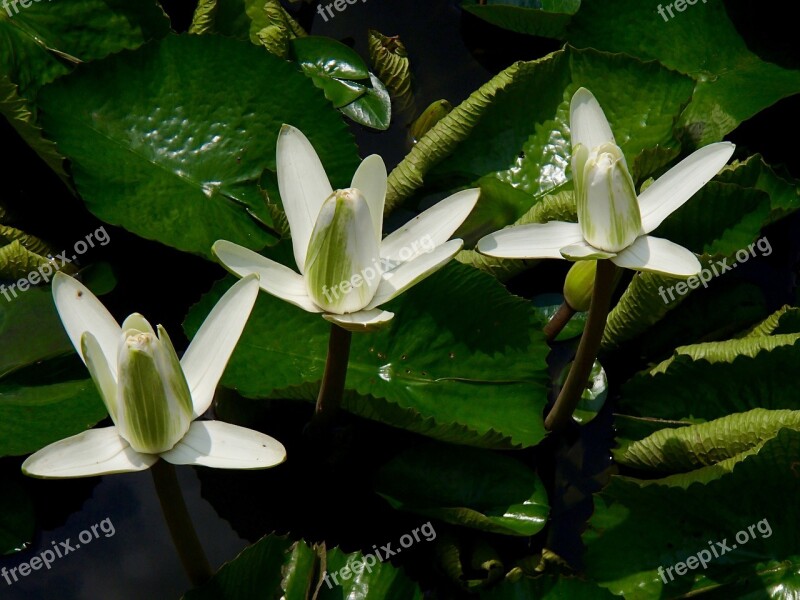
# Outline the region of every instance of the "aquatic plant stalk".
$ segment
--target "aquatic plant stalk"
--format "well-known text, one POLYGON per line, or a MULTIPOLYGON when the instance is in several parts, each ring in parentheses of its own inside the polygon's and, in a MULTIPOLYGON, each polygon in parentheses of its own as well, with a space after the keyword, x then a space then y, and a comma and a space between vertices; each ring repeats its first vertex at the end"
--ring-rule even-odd
POLYGON ((614 285, 615 265, 609 260, 598 260, 592 297, 585 328, 579 344, 576 356, 566 380, 553 407, 545 420, 546 430, 562 430, 570 420, 585 388, 602 340, 614 285))
POLYGON ((153 479, 164 517, 169 529, 173 543, 177 551, 185 571, 193 586, 197 587, 207 582, 212 577, 213 572, 191 521, 177 478, 174 466, 164 460, 158 460, 151 468, 153 479))

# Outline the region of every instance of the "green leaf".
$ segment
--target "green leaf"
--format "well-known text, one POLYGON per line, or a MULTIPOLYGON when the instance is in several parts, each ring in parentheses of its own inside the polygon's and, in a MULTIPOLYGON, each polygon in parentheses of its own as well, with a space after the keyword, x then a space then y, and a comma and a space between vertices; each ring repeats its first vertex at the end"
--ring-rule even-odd
POLYGON ((424 135, 439 121, 446 115, 453 110, 452 104, 444 98, 433 102, 416 118, 410 126, 409 133, 412 143, 416 144, 420 138, 424 135))
POLYGON ((0 114, 4 115, 23 140, 27 144, 44 160, 46 164, 66 182, 67 176, 63 164, 63 157, 58 151, 55 144, 43 137, 41 128, 36 124, 34 116, 26 102, 18 93, 18 87, 9 79, 8 75, 0 73, 0 114))
MULTIPOLYGON (((396 315, 387 329, 353 336, 347 379, 348 393, 342 407, 362 416, 452 442, 489 447, 534 446, 545 436, 542 413, 547 400, 545 385, 547 348, 541 332, 542 324, 528 303, 510 294, 492 278, 463 265, 451 264, 384 306, 396 315)), ((266 294, 261 294, 224 375, 223 384, 250 398, 289 397, 314 401, 324 368, 330 326, 318 315, 313 315, 266 294)), ((191 336, 231 282, 230 278, 215 287, 189 314, 184 328, 191 336)))
MULTIPOLYGON (((666 11, 660 16, 656 6, 636 0, 619 0, 610 11, 606 2, 585 0, 566 31, 566 39, 575 46, 622 53, 648 60, 657 60, 667 67, 694 77, 697 83, 693 99, 682 116, 681 123, 693 142, 698 146, 719 140, 738 125, 784 97, 800 92, 800 71, 787 69, 763 60, 748 48, 747 41, 740 36, 729 15, 729 9, 724 2, 698 2, 694 5, 684 4, 685 12, 675 12, 672 19, 666 11), (748 94, 742 94, 741 89, 749 89, 748 94)), ((760 10, 756 5, 748 5, 748 10, 760 10)))
MULTIPOLYGON (((32 453, 51 443, 87 430, 108 415, 91 379, 87 379, 35 385, 31 380, 21 383, 5 377, 0 383, 0 456, 16 456, 32 453)), ((36 367, 38 379, 51 368, 46 363, 36 367)))
POLYGON ((275 170, 275 146, 281 123, 290 123, 304 130, 316 148, 335 186, 348 182, 358 162, 355 146, 340 117, 334 113, 309 81, 287 63, 244 42, 208 35, 169 36, 134 53, 123 53, 84 67, 44 89, 41 96, 46 131, 70 160, 77 188, 90 210, 105 221, 179 249, 210 257, 210 247, 217 239, 226 239, 257 250, 275 239, 259 222, 270 223, 269 212, 257 185, 264 169, 275 170))
POLYGON ((368 87, 365 94, 355 101, 341 108, 341 112, 357 123, 378 130, 387 130, 391 122, 391 101, 388 91, 378 77, 370 73, 370 79, 372 87, 368 87))
MULTIPOLYGON (((26 249, 21 240, 16 240, 0 248, 0 279, 10 279, 14 280, 18 279, 25 278, 31 273, 36 272, 38 268, 47 266, 46 269, 52 271, 52 265, 48 259, 26 249)), ((7 297, 8 293, 3 295, 7 297)))
MULTIPOLYGON (((537 203, 514 222, 514 226, 532 223, 545 223, 553 220, 571 222, 577 222, 577 210, 572 189, 565 189, 544 196, 537 203)), ((510 259, 490 257, 471 250, 462 250, 456 257, 459 261, 489 273, 501 281, 506 281, 512 277, 538 264, 542 259, 510 259)), ((488 214, 494 205, 495 216, 514 210, 515 205, 519 206, 523 192, 503 183, 487 185, 491 177, 481 179, 481 197, 476 208, 478 214, 488 214), (484 188, 489 191, 486 200, 482 204, 484 188)), ((458 235, 470 237, 461 227, 458 235)), ((497 220, 495 230, 501 228, 501 223, 497 220)), ((468 220, 468 224, 477 222, 468 220)))
POLYGON ((577 11, 581 5, 581 0, 462 0, 462 9, 494 25, 520 33, 546 37, 562 37, 571 18, 577 11))
POLYGON ((49 287, 32 289, 19 293, 18 297, 10 301, 0 300, 0 345, 3 349, 0 359, 0 378, 16 370, 39 361, 69 354, 75 350, 65 332, 55 308, 49 287))
MULTIPOLYGON (((680 208, 669 216, 653 233, 686 247, 702 256, 700 260, 711 288, 720 283, 715 273, 717 260, 727 259, 727 265, 736 264, 736 252, 745 251, 751 256, 768 256, 772 251, 768 238, 760 238, 750 250, 763 227, 797 210, 800 205, 798 182, 789 182, 781 178, 756 155, 742 162, 736 162, 725 167, 715 179, 705 186, 680 208)), ((679 279, 648 273, 638 273, 609 315, 603 339, 603 348, 610 349, 641 335, 679 306, 699 285, 677 294, 667 291, 679 284, 679 279)))
MULTIPOLYGON (((531 302, 544 323, 547 323, 556 313, 564 301, 563 295, 559 294, 542 294, 533 298, 531 302)), ((572 317, 558 335, 556 336, 555 341, 563 341, 574 338, 581 335, 584 329, 587 317, 587 312, 577 312, 572 317)))
POLYGON ((781 176, 771 167, 764 160, 758 153, 742 161, 734 161, 719 173, 717 180, 723 183, 732 183, 744 188, 753 188, 765 193, 769 197, 770 213, 768 223, 774 222, 796 211, 800 205, 800 187, 794 178, 781 176))
POLYGON ((296 21, 284 10, 278 0, 201 0, 195 11, 189 31, 194 34, 217 33, 242 40, 249 40, 256 45, 263 45, 272 53, 283 58, 287 58, 289 49, 289 41, 295 37, 307 35, 296 21))
POLYGON ((169 31, 169 20, 156 2, 144 2, 132 3, 125 0, 71 0, 67 2, 33 2, 27 7, 16 5, 0 11, 0 74, 19 87, 19 96, 30 100, 41 86, 68 72, 74 64, 96 60, 125 49, 135 49, 148 40, 164 37, 169 31))
POLYGON ((800 409, 795 382, 791 375, 800 360, 800 333, 781 333, 770 336, 752 336, 720 342, 703 343, 677 348, 672 356, 647 372, 640 373, 623 386, 618 411, 624 414, 669 420, 689 419, 706 421, 759 407, 769 409, 800 409))
POLYGON ((0 556, 12 554, 26 549, 33 541, 36 523, 33 504, 30 497, 24 488, 18 483, 14 481, 4 481, 2 485, 2 494, 0 494, 0 556))
POLYGON ((367 87, 354 81, 342 80, 311 75, 307 72, 316 87, 320 88, 324 93, 326 98, 333 104, 335 108, 341 108, 363 96, 367 91, 367 87))
POLYGON ((376 478, 376 491, 396 509, 408 511, 475 529, 508 535, 525 536, 535 535, 546 525, 549 512, 547 493, 539 477, 524 464, 510 457, 480 449, 455 447, 436 443, 407 450, 379 469, 376 478))
MULTIPOLYGON (((670 355, 677 346, 690 344, 697 341, 724 340, 750 327, 768 315, 767 300, 763 290, 756 285, 741 279, 720 279, 709 285, 709 289, 696 294, 690 294, 660 320, 646 330, 646 335, 642 335, 623 345, 623 352, 634 352, 653 360, 658 360, 670 355)), ((675 286, 676 280, 665 280, 664 294, 669 302, 669 287, 675 286)), ((681 297, 674 291, 677 300, 681 297)))
POLYGON ((291 40, 292 56, 307 74, 325 78, 333 78, 349 80, 364 80, 369 78, 369 72, 367 66, 357 52, 342 43, 330 38, 319 36, 308 36, 291 40))
POLYGON ((46 242, 21 230, 5 225, 0 225, 0 245, 4 244, 8 244, 16 240, 26 249, 37 254, 42 255, 52 254, 53 250, 46 242))
MULTIPOLYGON (((796 532, 800 524, 800 510, 795 502, 785 501, 800 494, 800 480, 796 473, 796 460, 800 453, 800 432, 783 429, 754 453, 735 464, 729 473, 708 481, 703 485, 664 485, 661 480, 647 481, 617 477, 595 498, 595 510, 583 539, 587 548, 585 562, 588 576, 613 592, 633 600, 695 596, 705 593, 714 598, 782 598, 800 593, 800 557, 798 553, 796 532), (692 569, 683 568, 683 575, 675 571, 675 565, 704 550, 717 549, 717 542, 726 543, 729 549, 717 557, 709 552, 705 570, 696 558, 692 569)), ((674 476, 688 480, 688 475, 674 476)))
POLYGON ((53 3, 35 0, 26 7, 9 2, 9 7, 0 9, 0 114, 4 115, 27 144, 66 182, 67 178, 63 165, 63 157, 53 143, 43 137, 32 101, 40 87, 67 73, 79 62, 96 60, 125 49, 134 49, 149 40, 163 37, 169 30, 169 21, 156 1, 132 3, 125 0, 73 0, 53 3))
MULTIPOLYGON (((608 395, 608 380, 606 372, 599 361, 595 360, 593 364, 588 382, 574 411, 572 416, 576 423, 584 425, 592 421, 604 406, 608 395)), ((563 370, 559 378, 559 386, 563 386, 573 362, 570 362, 563 370)))
POLYGON ((385 85, 396 102, 397 110, 401 112, 410 109, 414 103, 410 62, 405 48, 398 36, 388 37, 375 30, 371 29, 368 33, 368 44, 370 59, 377 76, 385 85))
POLYGON ((293 542, 287 538, 274 535, 268 535, 245 549, 233 560, 223 565, 208 583, 192 590, 183 596, 184 600, 235 600, 254 600, 258 598, 271 597, 282 589, 282 569, 287 561, 287 554, 291 549, 293 542))
POLYGON ((288 538, 268 535, 243 551, 237 558, 223 566, 208 583, 189 592, 184 596, 184 600, 256 600, 275 597, 297 600, 313 597, 325 600, 357 597, 361 600, 421 600, 422 595, 418 587, 399 570, 390 564, 372 560, 375 564, 367 567, 360 552, 346 554, 337 548, 326 551, 324 545, 311 548, 303 541, 292 543, 288 538), (353 573, 351 568, 358 563, 359 574, 353 573))
POLYGON ((642 439, 626 445, 614 454, 618 463, 637 469, 673 472, 683 472, 723 463, 729 459, 737 458, 775 436, 781 428, 800 430, 800 410, 768 410, 759 408, 746 412, 733 414, 705 423, 676 428, 664 428, 642 439))
POLYGON ((341 586, 332 585, 327 582, 320 587, 319 600, 338 600, 342 598, 357 598, 365 600, 422 600, 423 596, 418 586, 405 575, 403 571, 394 567, 389 563, 378 561, 370 573, 366 568, 359 574, 347 574, 346 568, 351 568, 356 562, 363 564, 366 556, 359 552, 347 554, 338 548, 327 551, 327 572, 330 574, 338 572, 341 586))
POLYGON ((482 177, 489 175, 532 196, 531 205, 540 197, 569 180, 568 168, 571 152, 568 123, 569 103, 574 92, 581 86, 591 89, 606 112, 617 141, 631 164, 644 149, 657 147, 670 148, 678 145, 673 135, 674 120, 691 97, 693 81, 653 62, 645 63, 629 57, 567 47, 536 61, 516 63, 493 78, 442 119, 423 137, 390 175, 387 205, 390 209, 422 187, 466 187, 482 177))

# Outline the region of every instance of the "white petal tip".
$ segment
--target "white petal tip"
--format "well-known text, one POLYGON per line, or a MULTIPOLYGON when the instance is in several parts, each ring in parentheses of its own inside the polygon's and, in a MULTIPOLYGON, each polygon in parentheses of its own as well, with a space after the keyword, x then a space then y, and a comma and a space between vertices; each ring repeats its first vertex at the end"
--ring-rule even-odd
POLYGON ((377 309, 372 309, 344 315, 326 314, 322 315, 324 319, 350 332, 361 332, 376 331, 387 326, 394 316, 394 313, 377 309))

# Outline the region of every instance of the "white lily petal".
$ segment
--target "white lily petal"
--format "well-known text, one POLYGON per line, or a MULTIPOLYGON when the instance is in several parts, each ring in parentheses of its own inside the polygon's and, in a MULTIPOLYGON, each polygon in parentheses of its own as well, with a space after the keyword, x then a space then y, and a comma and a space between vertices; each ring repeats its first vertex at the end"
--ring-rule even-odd
POLYGON ((92 333, 87 331, 83 334, 81 348, 87 367, 113 422, 117 424, 118 407, 117 388, 117 381, 107 361, 97 340, 92 333))
POLYGON ((311 143, 301 131, 289 125, 283 125, 278 137, 276 154, 278 186, 283 206, 290 227, 294 254, 298 269, 303 273, 308 245, 320 208, 333 191, 323 166, 311 143))
POLYGON ((590 152, 604 143, 616 143, 613 134, 606 117, 598 102, 592 93, 585 88, 581 88, 576 91, 571 100, 570 107, 570 126, 572 147, 575 148, 579 144, 584 145, 590 152))
POLYGON ((615 253, 629 246, 637 238, 641 231, 641 221, 638 201, 634 184, 625 164, 621 150, 615 144, 605 144, 597 148, 593 156, 586 161, 583 175, 576 189, 578 220, 585 240, 596 248, 609 252, 615 253))
POLYGON ((584 241, 579 224, 554 221, 542 224, 529 224, 507 228, 486 236, 479 241, 477 247, 478 251, 485 255, 503 258, 521 259, 538 258, 555 258, 562 259, 561 248, 584 241))
POLYGON ((392 271, 383 274, 374 297, 366 309, 374 308, 389 301, 443 267, 454 256, 458 253, 463 245, 463 240, 455 239, 447 242, 428 253, 402 264, 392 271))
POLYGON ((203 414, 211 404, 215 390, 231 355, 239 339, 255 303, 259 288, 258 277, 251 275, 240 280, 227 291, 208 315, 187 349, 181 361, 185 377, 191 391, 195 417, 203 414))
POLYGON ((362 161, 353 177, 351 187, 360 190, 366 199, 372 218, 376 239, 380 242, 382 235, 383 214, 387 185, 387 170, 383 160, 379 155, 375 154, 369 156, 362 161))
POLYGON ((352 332, 363 332, 379 330, 389 323, 394 316, 394 313, 378 309, 370 309, 348 314, 340 315, 327 313, 322 315, 324 319, 341 327, 352 332))
POLYGON ((584 241, 568 245, 560 249, 561 254, 565 259, 574 261, 596 259, 608 259, 617 255, 614 253, 606 252, 596 248, 584 241))
POLYGON ((401 263, 413 260, 418 256, 428 252, 447 241, 470 214, 478 200, 481 189, 475 188, 458 192, 439 202, 411 220, 403 226, 386 237, 381 244, 381 259, 387 262, 401 263))
POLYGON ((305 274, 306 289, 314 303, 330 313, 345 314, 362 310, 372 299, 379 284, 379 278, 382 270, 379 258, 379 241, 374 235, 372 220, 368 204, 362 192, 354 188, 336 191, 323 205, 309 244, 305 274))
POLYGON ((117 367, 117 349, 122 331, 114 318, 96 297, 84 285, 64 273, 58 272, 53 279, 52 290, 55 304, 63 325, 77 352, 85 362, 81 349, 81 339, 84 332, 91 331, 98 343, 115 378, 117 367))
POLYGON ((223 265, 231 272, 241 277, 253 274, 259 275, 259 286, 268 293, 312 313, 323 312, 320 308, 316 306, 308 295, 303 277, 288 267, 262 256, 246 248, 225 240, 219 240, 212 246, 212 252, 223 265))
POLYGON ((720 171, 730 158, 735 150, 735 145, 728 142, 719 142, 701 148, 683 160, 654 182, 639 195, 639 202, 643 233, 649 233, 654 230, 671 214, 687 201, 720 171))
POLYGON ((32 455, 22 464, 22 470, 27 476, 42 478, 75 478, 146 470, 157 461, 158 456, 136 453, 118 433, 116 426, 100 429, 90 430, 51 444, 32 455))
POLYGON ((149 333, 155 335, 155 331, 147 319, 138 313, 133 313, 126 318, 123 322, 121 328, 123 332, 130 330, 134 330, 145 333, 149 333))
POLYGON ((683 277, 687 277, 698 274, 701 270, 701 264, 695 255, 687 249, 666 239, 649 236, 641 236, 634 243, 610 260, 619 267, 683 277))
POLYGON ((195 421, 183 439, 172 449, 161 454, 161 458, 175 465, 196 465, 228 469, 262 469, 272 467, 281 463, 287 458, 284 446, 272 437, 250 429, 218 421, 195 421))

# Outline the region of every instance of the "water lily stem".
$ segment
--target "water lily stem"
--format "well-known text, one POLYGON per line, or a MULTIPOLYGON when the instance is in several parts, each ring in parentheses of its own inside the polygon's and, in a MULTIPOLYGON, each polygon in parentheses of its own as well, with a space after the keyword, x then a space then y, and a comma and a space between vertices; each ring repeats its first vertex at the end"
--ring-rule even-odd
POLYGON ((312 421, 312 430, 321 431, 332 419, 340 407, 344 391, 352 336, 351 332, 342 328, 335 324, 331 324, 331 328, 325 369, 321 386, 317 399, 315 411, 312 421))
POLYGON ((565 382, 553 407, 545 420, 545 428, 552 431, 560 430, 568 424, 586 386, 602 340, 614 285, 615 265, 609 260, 598 260, 592 296, 586 323, 575 358, 565 382))
POLYGON ((552 342, 564 328, 576 312, 565 300, 556 312, 548 322, 543 329, 547 342, 552 342))
POLYGON ((153 479, 164 517, 169 529, 175 547, 185 570, 193 586, 197 587, 207 582, 212 577, 213 572, 194 528, 183 497, 174 466, 160 458, 151 468, 153 479))

